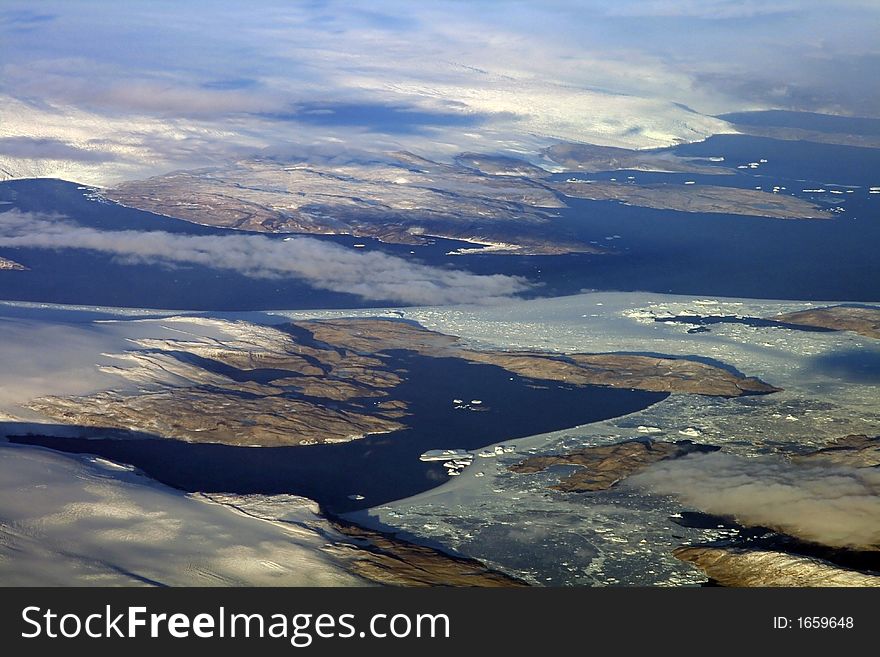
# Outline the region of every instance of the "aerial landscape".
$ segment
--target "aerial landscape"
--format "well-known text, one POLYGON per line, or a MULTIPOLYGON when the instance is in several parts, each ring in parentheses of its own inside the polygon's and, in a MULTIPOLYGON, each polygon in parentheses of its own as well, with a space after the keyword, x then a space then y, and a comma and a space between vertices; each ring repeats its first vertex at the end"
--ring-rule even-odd
POLYGON ((422 3, 195 3, 9 2, 0 13, 0 586, 880 587, 880 175, 880 6, 865 2, 630 1, 422 3))

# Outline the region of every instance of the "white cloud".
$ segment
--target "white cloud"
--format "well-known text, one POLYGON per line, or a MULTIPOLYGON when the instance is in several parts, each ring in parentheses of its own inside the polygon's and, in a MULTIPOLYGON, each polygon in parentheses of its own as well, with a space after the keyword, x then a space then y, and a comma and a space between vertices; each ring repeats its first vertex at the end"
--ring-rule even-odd
POLYGON ((743 458, 718 452, 710 454, 689 456, 661 462, 628 479, 626 484, 646 488, 656 493, 675 496, 685 504, 707 513, 733 517, 745 525, 768 527, 802 539, 831 546, 880 550, 880 471, 875 468, 854 468, 790 463, 777 458, 743 458))
POLYGON ((369 300, 396 302, 415 305, 478 304, 498 303, 530 288, 529 283, 521 277, 502 275, 477 275, 458 270, 429 266, 376 251, 357 251, 317 239, 296 237, 285 241, 257 235, 199 236, 175 234, 159 231, 101 231, 77 225, 62 219, 11 210, 0 214, 0 246, 57 249, 79 248, 110 254, 125 261, 167 264, 193 264, 232 270, 254 278, 294 278, 302 280, 317 288, 353 294, 369 300))

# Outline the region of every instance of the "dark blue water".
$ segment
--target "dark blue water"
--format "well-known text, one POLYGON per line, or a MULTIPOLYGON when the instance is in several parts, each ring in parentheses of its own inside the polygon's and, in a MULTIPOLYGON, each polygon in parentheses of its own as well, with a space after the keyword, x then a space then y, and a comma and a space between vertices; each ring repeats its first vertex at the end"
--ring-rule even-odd
MULTIPOLYGON (((390 369, 404 368, 408 373, 405 382, 394 391, 395 398, 406 401, 412 414, 406 421, 411 428, 342 444, 268 448, 233 447, 215 444, 194 444, 162 438, 85 439, 32 436, 13 437, 12 442, 36 445, 71 453, 89 453, 136 466, 154 479, 184 491, 281 494, 289 493, 307 496, 335 514, 364 508, 417 494, 449 479, 441 463, 419 462, 419 455, 428 449, 445 448, 477 449, 486 445, 610 418, 641 410, 665 398, 667 394, 593 386, 581 387, 542 381, 534 388, 531 381, 494 366, 470 364, 460 359, 424 357, 411 352, 395 351, 388 365, 390 369), (480 412, 454 409, 453 398, 483 400, 480 412), (360 501, 347 499, 354 493, 366 497, 360 501)), ((470 468, 495 467, 492 459, 476 458, 470 468)))
POLYGON ((730 167, 766 159, 759 169, 753 171, 765 177, 772 176, 793 180, 804 180, 845 185, 880 186, 880 149, 800 141, 783 140, 743 135, 722 134, 713 136, 701 142, 678 146, 671 150, 674 154, 689 157, 702 157, 723 156, 726 160, 718 166, 730 167))
POLYGON ((863 117, 849 117, 807 112, 800 112, 781 110, 770 110, 768 111, 740 112, 720 115, 718 118, 734 123, 745 125, 802 129, 828 133, 838 133, 871 136, 880 136, 880 119, 863 117))
POLYGON ((880 195, 868 194, 868 186, 880 186, 880 150, 804 142, 795 142, 736 135, 719 135, 697 144, 689 144, 671 149, 675 154, 692 157, 725 157, 723 162, 711 163, 726 175, 621 171, 584 174, 559 174, 556 179, 570 178, 608 180, 624 183, 683 185, 686 181, 747 189, 785 187, 784 193, 806 199, 826 209, 843 208, 825 220, 785 220, 733 215, 676 212, 627 206, 613 201, 569 200, 571 207, 556 224, 559 229, 620 251, 615 258, 589 257, 581 279, 596 289, 641 290, 675 293, 785 299, 873 301, 880 299, 880 195), (740 170, 738 164, 768 160, 756 169, 740 170), (844 194, 803 192, 815 188, 837 189, 844 194), (849 194, 844 185, 854 186, 849 194))
MULTIPOLYGON (((438 239, 425 246, 391 245, 363 238, 319 237, 343 245, 358 243, 407 259, 484 274, 502 273, 526 277, 537 285, 527 296, 558 296, 592 289, 808 300, 875 301, 880 298, 880 195, 868 195, 867 186, 880 185, 880 150, 735 135, 719 135, 700 143, 675 147, 676 154, 698 157, 723 156, 725 160, 714 165, 729 175, 667 174, 621 171, 573 176, 624 181, 631 175, 640 183, 683 185, 685 181, 750 189, 783 186, 786 192, 816 202, 822 207, 843 209, 826 220, 784 220, 732 215, 681 212, 634 207, 611 201, 569 200, 570 207, 548 224, 535 228, 548 236, 584 240, 615 252, 611 255, 523 256, 482 255, 446 256, 446 252, 463 246, 460 242, 438 239), (853 193, 821 194, 801 191, 834 185, 854 185, 853 193), (737 170, 737 164, 767 159, 758 169, 737 170)), ((202 310, 239 310, 369 307, 398 304, 393 300, 367 301, 351 294, 320 290, 300 281, 254 279, 229 271, 197 266, 132 265, 118 262, 106 255, 81 250, 3 249, 0 253, 32 268, 30 272, 4 272, 0 277, 0 298, 44 302, 202 310)), ((160 230, 193 234, 229 234, 228 230, 208 228, 123 207, 91 201, 75 185, 51 180, 0 182, 0 198, 13 202, 0 208, 62 213, 85 225, 106 229, 160 230)))

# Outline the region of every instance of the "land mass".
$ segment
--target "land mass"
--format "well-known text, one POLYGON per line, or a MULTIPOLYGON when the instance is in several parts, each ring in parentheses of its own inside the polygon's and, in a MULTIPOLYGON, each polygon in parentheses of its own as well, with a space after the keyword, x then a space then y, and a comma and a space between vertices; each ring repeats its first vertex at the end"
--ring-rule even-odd
POLYGON ((838 305, 783 314, 775 316, 770 319, 796 325, 825 328, 833 330, 854 332, 863 336, 880 340, 880 308, 865 306, 848 306, 838 305))
POLYGON ((779 551, 716 546, 688 546, 678 548, 672 552, 676 558, 693 564, 705 572, 707 576, 722 586, 736 587, 880 587, 880 575, 845 568, 823 560, 779 551))
POLYGON ((804 112, 795 112, 780 110, 765 110, 729 113, 716 117, 731 123, 738 133, 755 136, 784 140, 804 141, 870 148, 880 148, 880 120, 864 117, 852 117, 804 112))
POLYGON ((601 354, 484 350, 465 348, 458 338, 425 329, 415 323, 368 319, 346 319, 342 320, 315 320, 307 324, 316 340, 363 353, 373 353, 397 349, 411 349, 423 355, 458 357, 473 363, 490 364, 530 379, 564 382, 573 385, 599 385, 659 392, 700 394, 712 396, 735 397, 751 394, 768 394, 781 390, 758 379, 733 373, 724 368, 684 358, 660 357, 615 353, 601 354))
POLYGON ((461 154, 451 163, 438 163, 404 151, 343 163, 284 161, 269 158, 238 161, 227 166, 176 172, 139 181, 128 181, 102 192, 106 198, 125 205, 205 225, 259 232, 338 235, 372 238, 391 243, 417 245, 438 237, 463 241, 488 248, 476 251, 495 254, 546 255, 608 252, 587 239, 574 238, 551 226, 572 197, 617 201, 638 206, 690 212, 724 213, 767 217, 812 219, 830 217, 818 206, 791 196, 719 186, 617 184, 612 182, 574 183, 555 180, 547 169, 516 158, 470 153, 461 154))
POLYGON ((828 132, 799 128, 775 126, 764 126, 740 124, 735 124, 735 127, 740 134, 790 141, 800 141, 867 148, 880 148, 880 136, 874 135, 861 135, 842 132, 828 132))
POLYGON ((162 320, 170 326, 196 322, 227 337, 220 339, 199 336, 191 330, 179 339, 130 338, 132 349, 114 356, 120 364, 100 366, 101 371, 119 376, 125 385, 77 396, 52 396, 33 399, 27 407, 62 424, 140 432, 192 442, 212 442, 245 446, 306 445, 347 441, 406 428, 410 409, 394 390, 412 375, 393 355, 400 350, 431 358, 455 358, 476 365, 496 366, 537 386, 552 382, 575 386, 595 385, 660 392, 674 392, 728 397, 771 393, 779 390, 755 378, 734 374, 723 368, 685 359, 622 354, 573 354, 493 351, 466 348, 457 337, 431 331, 411 322, 377 319, 308 320, 272 327, 241 321, 181 317, 162 320))
POLYGON ((597 253, 601 250, 587 242, 547 238, 542 229, 565 204, 556 191, 529 178, 485 174, 461 165, 437 163, 405 152, 377 155, 375 160, 335 165, 254 160, 241 161, 227 167, 180 172, 122 184, 105 192, 106 197, 122 204, 202 224, 263 232, 349 235, 372 238, 391 243, 419 245, 435 236, 490 246, 505 245, 500 251, 524 254, 597 253))
POLYGON ((624 170, 635 170, 655 172, 686 173, 713 175, 729 175, 733 172, 721 167, 707 165, 705 158, 688 158, 675 155, 667 149, 657 149, 643 150, 573 143, 559 143, 548 148, 543 152, 546 157, 570 171, 594 172, 624 170))
POLYGON ((829 219, 833 216, 811 203, 789 195, 774 194, 761 191, 709 185, 687 185, 651 184, 639 185, 630 183, 599 181, 577 181, 558 184, 554 187, 567 196, 595 200, 615 200, 630 205, 649 208, 701 213, 718 213, 784 219, 829 219))
POLYGON ((792 461, 815 463, 819 462, 852 467, 880 467, 880 436, 871 437, 861 434, 844 436, 836 440, 827 446, 804 455, 794 457, 792 461))
POLYGON ((717 447, 697 444, 688 440, 672 442, 659 442, 648 440, 635 440, 609 445, 593 446, 559 454, 532 456, 517 464, 510 466, 510 470, 517 473, 536 473, 558 465, 577 466, 577 470, 549 488, 565 492, 593 492, 607 490, 625 478, 641 471, 653 463, 686 455, 690 453, 716 451, 717 447))

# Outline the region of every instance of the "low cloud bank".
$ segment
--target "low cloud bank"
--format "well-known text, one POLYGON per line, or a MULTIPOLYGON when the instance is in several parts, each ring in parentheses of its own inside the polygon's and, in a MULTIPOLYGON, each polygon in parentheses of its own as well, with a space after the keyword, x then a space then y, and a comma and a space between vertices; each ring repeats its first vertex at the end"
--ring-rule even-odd
POLYGON ((296 237, 285 241, 257 235, 201 236, 173 234, 161 231, 102 231, 77 225, 62 218, 15 211, 0 214, 0 246, 57 249, 78 248, 109 254, 126 262, 156 264, 193 264, 235 271, 249 277, 271 279, 294 278, 303 280, 317 288, 354 294, 368 300, 385 301, 416 305, 491 304, 506 301, 531 287, 525 278, 503 275, 478 275, 463 271, 424 265, 376 251, 355 251, 339 245, 307 237, 296 237))
POLYGON ((880 470, 873 468, 851 468, 793 464, 778 458, 743 458, 721 453, 711 453, 661 462, 628 479, 626 484, 645 488, 659 494, 675 496, 683 503, 707 513, 734 517, 744 525, 765 526, 802 539, 835 547, 880 550, 880 470))

